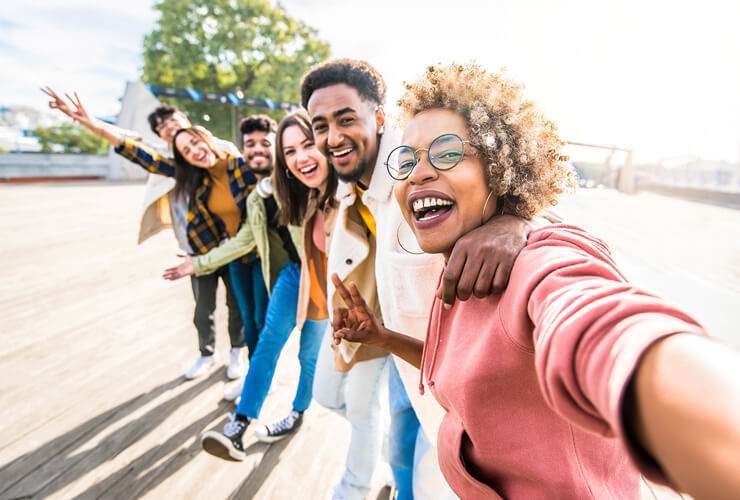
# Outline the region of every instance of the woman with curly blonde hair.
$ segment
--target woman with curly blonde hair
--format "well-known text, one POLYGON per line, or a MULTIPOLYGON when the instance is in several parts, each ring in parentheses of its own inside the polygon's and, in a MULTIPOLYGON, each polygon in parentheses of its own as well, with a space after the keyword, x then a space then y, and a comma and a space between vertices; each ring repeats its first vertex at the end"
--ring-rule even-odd
MULTIPOLYGON (((740 355, 711 340, 696 321, 676 307, 629 284, 614 263, 605 244, 577 227, 560 224, 534 230, 515 262, 507 289, 501 294, 455 302, 450 308, 435 298, 425 342, 389 330, 372 316, 354 284, 346 288, 336 276, 331 277, 347 306, 334 312, 334 341, 362 342, 389 350, 421 370, 421 392, 424 382, 446 413, 437 438, 440 467, 452 489, 462 498, 639 498, 639 472, 687 491, 697 497, 728 498, 740 491, 737 468, 740 445, 740 379, 735 375, 740 355), (707 402, 706 389, 710 387, 717 397, 707 402)), ((471 64, 430 67, 421 81, 408 85, 399 102, 405 123, 404 144, 390 153, 386 164, 390 175, 398 180, 395 197, 422 250, 447 256, 457 240, 499 212, 529 217, 556 202, 557 196, 572 185, 572 175, 565 164, 556 127, 523 98, 521 88, 501 75, 471 64)))

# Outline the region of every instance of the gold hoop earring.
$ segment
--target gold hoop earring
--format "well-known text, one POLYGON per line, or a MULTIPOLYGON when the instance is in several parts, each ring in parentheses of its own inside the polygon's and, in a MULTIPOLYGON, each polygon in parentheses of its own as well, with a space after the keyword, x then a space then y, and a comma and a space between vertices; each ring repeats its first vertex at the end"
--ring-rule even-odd
POLYGON ((494 191, 490 191, 488 196, 484 204, 481 216, 481 225, 486 223, 485 215, 486 209, 489 202, 494 191))
POLYGON ((402 249, 407 253, 414 255, 421 255, 425 253, 426 252, 412 252, 408 250, 402 245, 399 234, 402 222, 401 224, 400 222, 398 226, 396 232, 397 242, 400 248, 402 249))

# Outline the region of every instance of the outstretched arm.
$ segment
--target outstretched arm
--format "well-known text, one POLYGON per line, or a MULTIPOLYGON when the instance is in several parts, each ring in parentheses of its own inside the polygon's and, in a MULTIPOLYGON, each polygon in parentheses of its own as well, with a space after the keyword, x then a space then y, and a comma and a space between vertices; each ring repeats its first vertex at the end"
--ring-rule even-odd
POLYGON ((421 365, 423 350, 423 342, 417 339, 390 330, 381 325, 369 310, 356 285, 351 283, 348 290, 338 276, 335 272, 332 276, 332 280, 338 292, 348 308, 335 308, 332 324, 334 340, 337 345, 344 339, 351 341, 379 347, 396 355, 419 369, 421 365))
POLYGON ((118 127, 106 123, 89 115, 76 92, 72 96, 65 94, 71 103, 68 103, 63 99, 50 87, 40 89, 51 99, 48 104, 50 108, 58 110, 78 123, 86 128, 94 134, 106 140, 115 147, 120 145, 126 137, 131 134, 126 131, 118 127))
POLYGON ((651 479, 667 482, 697 498, 736 498, 740 487, 740 376, 740 354, 705 336, 703 328, 687 314, 668 302, 643 291, 626 282, 602 243, 577 228, 561 228, 530 243, 518 258, 511 278, 517 284, 501 301, 502 314, 508 331, 519 345, 534 346, 534 362, 542 393, 551 408, 564 418, 601 435, 621 438, 641 472, 651 479))
POLYGON ((103 122, 90 116, 84 107, 78 95, 74 92, 74 97, 66 94, 70 102, 68 103, 49 87, 41 90, 50 97, 49 107, 60 111, 82 125, 93 133, 104 139, 114 146, 116 153, 133 162, 150 172, 171 177, 175 175, 175 168, 172 161, 163 157, 153 149, 145 145, 141 141, 133 140, 130 133, 125 130, 103 122))
POLYGON ((677 334, 659 341, 647 350, 638 366, 628 391, 623 417, 627 427, 644 450, 659 463, 664 472, 682 490, 697 498, 736 498, 740 490, 740 386, 740 354, 713 340, 697 335, 677 334))
POLYGON ((208 253, 196 256, 177 255, 185 260, 177 266, 166 269, 163 274, 164 279, 172 281, 191 275, 204 275, 212 273, 230 262, 247 254, 257 248, 249 221, 245 220, 239 230, 233 237, 222 241, 218 247, 211 249, 208 253))

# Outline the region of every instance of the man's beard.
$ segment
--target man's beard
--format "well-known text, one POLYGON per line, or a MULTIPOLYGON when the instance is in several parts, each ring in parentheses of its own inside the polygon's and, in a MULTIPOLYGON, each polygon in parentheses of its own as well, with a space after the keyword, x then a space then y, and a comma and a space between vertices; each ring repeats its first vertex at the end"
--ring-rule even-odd
POLYGON ((272 173, 272 169, 273 169, 271 164, 266 164, 268 165, 256 166, 250 166, 250 170, 255 174, 260 175, 269 175, 272 173))
POLYGON ((253 155, 247 158, 249 167, 252 172, 259 175, 271 175, 273 167, 272 162, 270 159, 263 155, 253 155), (259 165, 254 164, 253 159, 258 157, 269 160, 265 164, 259 165))
POLYGON ((363 159, 360 159, 356 167, 351 172, 347 173, 340 173, 336 168, 334 169, 339 179, 344 182, 355 182, 360 181, 366 172, 369 167, 369 165, 367 161, 363 159))

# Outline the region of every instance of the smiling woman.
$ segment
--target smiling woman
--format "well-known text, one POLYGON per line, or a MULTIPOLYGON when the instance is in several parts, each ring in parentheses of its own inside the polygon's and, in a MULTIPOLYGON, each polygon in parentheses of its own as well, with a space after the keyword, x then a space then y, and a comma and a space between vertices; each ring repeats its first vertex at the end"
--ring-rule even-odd
MULTIPOLYGON (((740 379, 737 375, 738 354, 706 338, 706 332, 693 318, 673 305, 627 282, 603 242, 575 226, 559 224, 533 231, 515 261, 507 288, 502 293, 467 299, 445 308, 438 297, 433 302, 425 341, 390 330, 375 319, 355 284, 346 287, 335 273, 332 280, 347 307, 335 310, 334 340, 349 340, 387 349, 420 369, 420 393, 426 385, 446 412, 437 437, 440 466, 448 483, 461 498, 550 498, 554 492, 566 498, 639 498, 639 472, 701 498, 734 498, 740 489, 737 470, 740 442, 740 379), (710 386, 716 402, 707 403, 706 388, 710 386)), ((457 241, 498 211, 527 217, 554 202, 573 179, 560 154, 561 143, 553 125, 522 97, 520 87, 475 65, 431 67, 421 80, 408 86, 400 101, 406 123, 403 146, 390 154, 386 168, 400 181, 395 188, 396 199, 423 250, 448 256, 457 241)))
POLYGON ((193 195, 194 190, 202 183, 207 171, 215 166, 219 160, 225 160, 227 155, 215 146, 210 135, 198 127, 181 128, 173 137, 173 149, 176 168, 175 174, 176 184, 175 190, 178 196, 185 195, 189 198, 193 195))
MULTIPOLYGON (((473 147, 473 154, 485 167, 489 186, 496 195, 496 203, 499 212, 530 218, 544 208, 555 204, 560 193, 574 185, 573 175, 565 163, 566 158, 561 153, 563 142, 558 135, 556 125, 542 116, 533 103, 524 99, 521 86, 506 78, 500 73, 488 73, 478 65, 453 65, 444 67, 436 66, 429 67, 424 78, 406 86, 406 91, 398 102, 401 113, 401 122, 406 123, 426 110, 455 109, 460 119, 456 131, 444 131, 456 133, 473 147)), ((407 127, 406 134, 413 133, 418 127, 407 127)), ((416 147, 430 147, 428 143, 416 147)))

